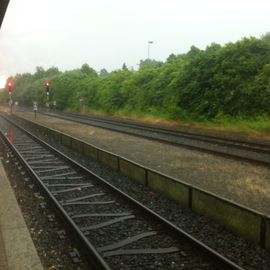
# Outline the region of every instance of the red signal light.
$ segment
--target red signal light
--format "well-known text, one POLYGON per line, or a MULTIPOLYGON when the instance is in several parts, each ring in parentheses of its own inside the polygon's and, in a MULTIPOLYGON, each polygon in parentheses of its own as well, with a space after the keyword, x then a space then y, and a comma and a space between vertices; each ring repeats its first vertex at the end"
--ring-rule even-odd
POLYGON ((51 84, 47 81, 46 83, 45 81, 44 87, 45 87, 47 91, 49 91, 50 85, 51 84))
POLYGON ((12 89, 14 85, 12 81, 9 81, 7 84, 8 91, 11 92, 12 89))

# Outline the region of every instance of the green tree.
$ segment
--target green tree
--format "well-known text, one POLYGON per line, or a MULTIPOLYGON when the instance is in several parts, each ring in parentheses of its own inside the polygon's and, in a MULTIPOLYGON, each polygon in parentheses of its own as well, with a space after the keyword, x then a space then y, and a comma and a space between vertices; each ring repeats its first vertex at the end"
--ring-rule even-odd
MULTIPOLYGON (((52 67, 47 70, 38 66, 33 74, 26 73, 13 76, 15 87, 13 92, 14 98, 21 103, 31 105, 34 99, 41 104, 45 102, 46 97, 43 85, 45 80, 50 80, 52 87, 51 92, 51 98, 56 101, 59 109, 79 110, 80 106, 79 99, 84 98, 87 109, 103 111, 109 113, 141 114, 161 115, 173 119, 213 119, 225 116, 250 118, 265 115, 270 116, 270 35, 267 33, 259 39, 251 37, 222 46, 213 42, 202 51, 193 45, 186 54, 177 55, 171 54, 164 63, 152 59, 141 60, 139 72, 129 71, 124 63, 122 69, 108 73, 106 69, 102 69, 99 74, 87 64, 83 64, 81 68, 61 73, 56 67, 52 67)), ((7 93, 1 96, 3 102, 7 93)))
POLYGON ((98 76, 96 71, 92 68, 86 63, 82 65, 80 71, 88 75, 89 76, 97 77, 98 76))
POLYGON ((128 71, 128 69, 126 63, 123 63, 122 68, 123 71, 128 71))
POLYGON ((161 61, 157 61, 153 59, 147 59, 143 60, 140 60, 139 68, 140 70, 145 68, 154 67, 159 67, 163 64, 162 63, 161 61))
POLYGON ((101 77, 105 77, 109 76, 109 72, 104 68, 100 70, 99 75, 101 77))

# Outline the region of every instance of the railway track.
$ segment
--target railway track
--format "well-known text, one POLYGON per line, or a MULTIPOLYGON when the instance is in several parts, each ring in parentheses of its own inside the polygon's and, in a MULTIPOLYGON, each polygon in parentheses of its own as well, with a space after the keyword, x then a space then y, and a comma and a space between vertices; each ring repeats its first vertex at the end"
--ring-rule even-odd
POLYGON ((208 247, 171 223, 90 171, 50 146, 16 124, 1 117, 0 122, 2 140, 15 152, 17 156, 39 186, 42 192, 51 203, 80 244, 82 253, 93 263, 97 269, 238 269, 242 268, 208 247))
POLYGON ((86 116, 74 113, 64 112, 54 110, 49 113, 42 109, 40 113, 51 116, 84 124, 90 125, 124 133, 171 144, 175 145, 212 153, 228 157, 257 163, 261 165, 268 166, 270 165, 270 142, 265 142, 245 141, 241 139, 236 139, 221 137, 217 137, 210 135, 194 134, 196 133, 185 132, 181 130, 162 127, 158 127, 154 125, 147 125, 133 121, 121 120, 117 120, 100 117, 94 117, 86 116))

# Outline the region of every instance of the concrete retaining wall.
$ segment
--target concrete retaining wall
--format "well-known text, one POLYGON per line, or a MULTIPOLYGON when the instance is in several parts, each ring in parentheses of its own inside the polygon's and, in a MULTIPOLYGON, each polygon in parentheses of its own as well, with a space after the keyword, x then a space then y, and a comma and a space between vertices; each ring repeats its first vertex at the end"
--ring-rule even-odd
POLYGON ((255 211, 234 203, 226 199, 217 196, 211 193, 192 186, 188 184, 158 172, 152 170, 109 152, 101 149, 71 136, 43 126, 22 118, 17 118, 26 125, 41 132, 63 144, 100 162, 147 186, 154 190, 164 193, 172 199, 186 206, 199 213, 207 216, 217 221, 229 229, 246 238, 253 241, 270 250, 270 217, 266 217, 262 214, 255 211))
POLYGON ((137 165, 132 162, 125 159, 119 158, 119 168, 120 172, 129 177, 139 182, 144 185, 146 185, 146 169, 141 166, 137 165))
POLYGON ((71 148, 76 151, 80 153, 83 153, 83 144, 85 144, 81 141, 77 140, 73 138, 71 140, 71 148))
POLYGON ((71 147, 71 141, 72 141, 71 137, 66 135, 62 134, 61 138, 61 142, 64 146, 69 147, 71 147))
POLYGON ((119 158, 117 156, 110 153, 106 151, 103 151, 99 149, 98 152, 98 161, 100 161, 102 163, 107 165, 115 170, 118 170, 119 168, 119 158))
POLYGON ((265 247, 270 250, 270 217, 267 217, 266 224, 266 228, 265 243, 265 247))
POLYGON ((236 233, 245 237, 255 242, 260 243, 261 216, 254 213, 226 200, 222 200, 222 199, 211 194, 195 189, 193 189, 192 209, 197 212, 204 215, 208 216, 224 225, 229 228, 236 233))
POLYGON ((148 186, 154 190, 164 193, 172 199, 186 206, 189 206, 189 192, 190 187, 180 182, 157 172, 151 171, 149 169, 148 174, 148 186))
POLYGON ((84 144, 83 147, 83 153, 87 156, 95 160, 98 160, 98 149, 90 145, 86 144, 84 144))

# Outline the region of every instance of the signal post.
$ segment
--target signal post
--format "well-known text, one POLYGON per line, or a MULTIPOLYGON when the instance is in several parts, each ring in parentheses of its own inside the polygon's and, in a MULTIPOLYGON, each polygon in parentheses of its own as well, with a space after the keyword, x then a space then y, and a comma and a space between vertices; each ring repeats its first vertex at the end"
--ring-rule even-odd
POLYGON ((50 90, 50 85, 49 81, 46 81, 44 85, 44 87, 46 91, 47 100, 46 103, 46 107, 49 108, 49 102, 50 96, 49 98, 50 92, 49 94, 50 90))
POLYGON ((10 111, 12 114, 12 107, 13 103, 11 94, 14 87, 14 83, 12 81, 8 81, 7 86, 9 94, 9 101, 10 111))

